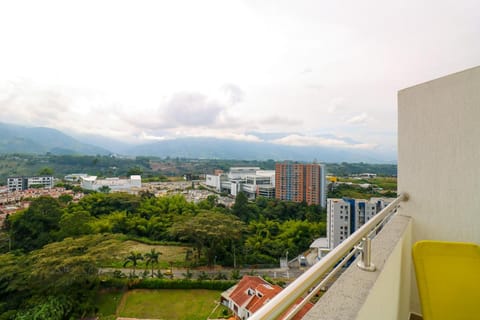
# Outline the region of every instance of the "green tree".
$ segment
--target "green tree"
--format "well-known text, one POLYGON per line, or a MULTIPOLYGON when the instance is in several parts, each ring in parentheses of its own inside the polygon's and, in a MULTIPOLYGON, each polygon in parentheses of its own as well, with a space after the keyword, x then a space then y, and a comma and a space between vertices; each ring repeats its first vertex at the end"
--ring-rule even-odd
POLYGON ((58 199, 61 203, 66 204, 70 203, 73 199, 73 196, 72 196, 68 194, 63 194, 59 196, 58 199))
POLYGON ((39 170, 38 174, 41 176, 52 176, 54 175, 54 171, 53 169, 48 167, 45 167, 40 170, 39 170))
POLYGON ((236 217, 232 215, 213 211, 203 211, 192 217, 184 217, 173 224, 171 228, 171 234, 184 241, 188 241, 194 244, 197 250, 197 263, 200 258, 203 250, 205 248, 209 265, 211 265, 216 255, 216 251, 227 246, 232 241, 238 240, 242 237, 242 233, 245 228, 245 224, 236 217))
POLYGON ((234 205, 232 207, 232 212, 243 221, 249 221, 251 217, 251 215, 249 211, 248 200, 248 199, 247 195, 243 192, 239 192, 236 197, 234 205))
POLYGON ((127 172, 127 176, 136 175, 141 175, 143 174, 143 170, 139 167, 138 166, 130 168, 127 172))
POLYGON ((107 194, 110 193, 111 189, 110 187, 105 185, 105 186, 100 187, 98 190, 99 192, 107 194))
POLYGON ((84 235, 92 233, 92 229, 91 224, 94 219, 87 211, 83 210, 75 210, 73 211, 64 213, 59 221, 59 225, 60 229, 58 234, 60 239, 82 235, 84 235))
POLYGON ((62 295, 58 296, 48 296, 35 304, 32 305, 29 309, 20 311, 16 316, 14 320, 29 320, 33 319, 40 320, 60 320, 67 319, 71 318, 74 307, 75 302, 70 299, 67 296, 62 295))
POLYGON ((152 248, 151 251, 145 254, 146 262, 146 266, 147 268, 150 264, 151 266, 151 276, 153 279, 154 275, 154 265, 158 265, 159 261, 159 257, 162 253, 161 252, 157 252, 155 248, 152 248))
POLYGON ((0 255, 0 319, 13 319, 12 314, 16 315, 18 319, 78 319, 94 312, 95 304, 95 299, 99 284, 97 264, 110 258, 111 252, 119 250, 121 243, 112 236, 104 235, 95 235, 75 239, 71 238, 45 245, 40 249, 24 254, 17 253, 0 255))
POLYGON ((206 199, 201 201, 198 203, 198 207, 201 209, 210 210, 214 208, 218 205, 218 196, 216 195, 208 195, 206 199))
POLYGON ((117 193, 106 194, 102 193, 94 193, 84 197, 79 201, 78 205, 88 212, 93 216, 97 217, 103 215, 107 215, 113 212, 118 211, 125 211, 128 213, 135 213, 141 201, 140 197, 133 195, 119 192, 117 193))
POLYGON ((46 244, 56 240, 59 229, 59 221, 63 212, 60 204, 57 199, 46 196, 42 196, 32 201, 29 208, 23 212, 13 215, 10 219, 10 234, 12 241, 12 249, 22 249, 28 251, 40 248, 46 244))
POLYGON ((137 275, 136 274, 136 268, 138 264, 139 260, 143 260, 144 258, 142 254, 137 252, 133 252, 133 250, 126 258, 123 267, 125 267, 129 264, 132 263, 133 269, 133 276, 137 275))

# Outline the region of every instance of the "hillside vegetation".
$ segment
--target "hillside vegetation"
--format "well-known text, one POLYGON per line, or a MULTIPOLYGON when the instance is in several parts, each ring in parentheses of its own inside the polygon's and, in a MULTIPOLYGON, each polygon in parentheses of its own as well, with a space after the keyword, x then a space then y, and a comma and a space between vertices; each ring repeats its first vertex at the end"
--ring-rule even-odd
POLYGON ((132 268, 131 277, 137 277, 136 269, 144 269, 147 278, 161 275, 156 270, 171 264, 188 267, 219 265, 232 266, 271 264, 278 265, 278 259, 288 251, 291 256, 296 256, 308 248, 313 239, 325 235, 325 213, 317 206, 257 198, 256 202, 248 202, 244 194, 240 193, 231 209, 218 204, 216 196, 211 196, 197 204, 187 202, 182 195, 157 198, 146 192, 138 196, 120 193, 107 194, 94 193, 86 196, 77 203, 62 203, 50 197, 41 197, 34 200, 28 209, 7 218, 0 239, 11 241, 11 252, 7 241, 2 241, 0 247, 0 285, 0 319, 63 319, 78 318, 95 313, 95 298, 102 283, 98 272, 101 267, 115 266, 119 267, 128 266, 132 268), (154 245, 146 247, 131 239, 140 239, 154 245), (176 243, 171 250, 165 244, 176 243))
MULTIPOLYGON (((97 155, 93 156, 85 155, 60 155, 46 154, 42 155, 22 154, 0 155, 0 185, 5 184, 7 176, 23 176, 36 175, 47 167, 58 178, 63 178, 66 174, 77 173, 86 173, 92 175, 109 177, 114 176, 125 176, 131 174, 141 174, 144 180, 162 181, 169 177, 190 174, 195 178, 206 173, 212 173, 216 169, 221 169, 227 172, 231 167, 246 166, 259 167, 265 170, 275 170, 275 160, 268 160, 264 161, 203 159, 140 157, 131 158, 97 155)), ((380 176, 396 176, 397 165, 391 164, 343 163, 326 163, 327 174, 338 176, 346 176, 366 172, 376 173, 380 176)))

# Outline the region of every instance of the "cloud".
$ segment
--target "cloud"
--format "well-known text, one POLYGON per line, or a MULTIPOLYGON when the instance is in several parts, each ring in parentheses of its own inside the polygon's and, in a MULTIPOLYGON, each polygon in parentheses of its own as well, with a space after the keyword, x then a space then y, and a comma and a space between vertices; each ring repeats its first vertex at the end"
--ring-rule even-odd
POLYGON ((365 113, 361 113, 363 114, 357 115, 351 118, 346 120, 346 123, 350 124, 355 125, 365 124, 369 118, 367 114, 365 113))
POLYGON ((72 99, 63 93, 61 89, 47 89, 35 86, 27 82, 11 82, 3 86, 3 92, 0 98, 0 117, 2 121, 28 124, 43 125, 49 125, 57 123, 62 117, 70 111, 70 107, 72 103, 72 99))
POLYGON ((373 144, 359 143, 352 143, 352 141, 348 139, 337 138, 316 136, 312 136, 297 134, 292 134, 281 138, 270 141, 273 143, 285 145, 296 146, 313 146, 330 147, 352 149, 372 149, 377 146, 373 144))
POLYGON ((306 74, 311 73, 313 72, 313 68, 309 67, 306 67, 306 68, 302 70, 301 74, 306 74))
POLYGON ((209 126, 215 124, 220 114, 226 107, 218 102, 209 98, 204 94, 193 92, 181 92, 173 95, 166 105, 164 114, 168 123, 174 126, 176 125, 195 126, 209 126))
POLYGON ((345 108, 345 99, 342 97, 337 97, 332 99, 328 107, 328 112, 331 113, 335 113, 340 111, 345 108))
POLYGON ((263 140, 256 136, 251 134, 245 133, 237 133, 229 131, 222 131, 214 129, 210 129, 198 131, 199 130, 184 129, 186 130, 179 130, 165 135, 161 135, 151 134, 143 132, 141 137, 146 140, 153 140, 158 141, 173 140, 179 138, 214 138, 232 140, 242 141, 257 142, 262 142, 263 140))
POLYGON ((302 121, 297 119, 287 118, 282 117, 278 116, 274 115, 276 116, 271 116, 260 120, 261 123, 264 123, 270 125, 290 126, 302 125, 302 121))
POLYGON ((320 91, 324 89, 324 86, 319 84, 309 84, 305 85, 305 88, 313 90, 320 91))
POLYGON ((190 137, 212 137, 220 139, 225 139, 241 141, 258 142, 262 142, 263 140, 258 137, 257 136, 248 134, 231 132, 229 131, 222 132, 218 131, 212 132, 205 131, 203 132, 194 133, 187 135, 190 137))
POLYGON ((238 86, 234 84, 224 84, 221 89, 223 93, 227 96, 227 101, 232 105, 234 105, 244 101, 245 95, 244 91, 238 86))
POLYGON ((209 127, 216 127, 220 122, 221 114, 226 110, 227 105, 223 104, 218 101, 198 92, 176 92, 169 97, 155 109, 151 110, 141 111, 133 113, 128 109, 121 111, 121 118, 128 123, 139 130, 149 130, 153 131, 164 130, 172 130, 176 128, 190 127, 194 128, 209 127))

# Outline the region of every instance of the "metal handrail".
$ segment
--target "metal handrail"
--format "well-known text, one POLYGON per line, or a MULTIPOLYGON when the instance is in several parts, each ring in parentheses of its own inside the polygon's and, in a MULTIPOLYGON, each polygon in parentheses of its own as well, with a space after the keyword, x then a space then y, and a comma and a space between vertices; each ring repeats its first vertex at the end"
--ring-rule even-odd
MULTIPOLYGON (((249 320, 273 320, 278 318, 306 292, 312 288, 317 288, 317 291, 325 280, 319 285, 317 284, 325 273, 334 267, 337 262, 350 253, 353 257, 352 250, 358 250, 357 245, 374 230, 376 230, 381 223, 395 212, 400 202, 409 200, 407 194, 402 194, 386 207, 373 217, 360 228, 331 251, 324 257, 284 289, 250 317, 249 320)), ((292 317, 294 313, 290 312, 287 317, 288 319, 292 317)), ((297 306, 294 311, 301 310, 297 306)), ((309 301, 304 300, 304 304, 309 301)), ((329 274, 326 278, 330 278, 329 274)))

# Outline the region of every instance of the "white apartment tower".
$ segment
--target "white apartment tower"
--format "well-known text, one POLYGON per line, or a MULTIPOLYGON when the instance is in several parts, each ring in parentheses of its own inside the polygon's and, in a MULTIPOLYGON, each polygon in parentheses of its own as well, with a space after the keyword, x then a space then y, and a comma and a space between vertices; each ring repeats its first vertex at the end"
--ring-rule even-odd
POLYGON ((370 200, 358 199, 345 198, 341 199, 327 199, 327 237, 330 250, 334 248, 347 238, 375 215, 388 205, 393 199, 385 198, 371 198, 370 200))
POLYGON ((350 215, 351 217, 350 211, 351 207, 347 202, 341 199, 327 199, 327 235, 328 245, 330 249, 334 248, 350 235, 350 215))

